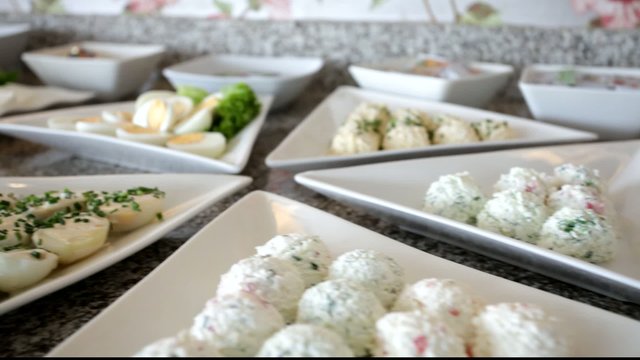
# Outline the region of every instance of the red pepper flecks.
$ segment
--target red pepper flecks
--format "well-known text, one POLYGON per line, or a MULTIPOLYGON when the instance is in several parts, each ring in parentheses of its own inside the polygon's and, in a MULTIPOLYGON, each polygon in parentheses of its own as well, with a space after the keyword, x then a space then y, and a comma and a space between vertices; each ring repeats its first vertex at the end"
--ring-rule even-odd
POLYGON ((426 350, 428 347, 428 341, 426 337, 427 336, 422 335, 415 338, 414 338, 413 342, 417 352, 417 354, 423 354, 426 350))
POLYGON ((457 317, 460 315, 460 311, 458 309, 454 308, 450 309, 449 308, 449 312, 452 316, 457 317))

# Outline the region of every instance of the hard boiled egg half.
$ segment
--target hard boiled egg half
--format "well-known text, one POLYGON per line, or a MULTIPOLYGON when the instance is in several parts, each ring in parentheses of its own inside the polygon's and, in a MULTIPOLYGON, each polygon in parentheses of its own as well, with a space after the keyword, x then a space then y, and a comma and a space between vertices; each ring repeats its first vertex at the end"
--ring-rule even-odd
POLYGON ((81 118, 77 116, 55 116, 48 119, 47 120, 48 127, 53 129, 66 130, 76 130, 76 124, 81 118))
POLYGON ((181 135, 172 138, 166 143, 167 147, 180 151, 187 152, 203 156, 214 158, 218 157, 224 152, 226 145, 226 139, 220 132, 200 132, 181 135))
POLYGON ((106 135, 111 136, 115 136, 116 132, 117 124, 110 123, 103 121, 102 117, 98 116, 93 117, 89 117, 80 119, 75 123, 76 130, 80 132, 92 133, 106 135))
POLYGON ((146 102, 136 111, 133 120, 133 124, 143 127, 149 128, 156 131, 167 132, 172 130, 175 124, 192 111, 193 107, 193 102, 189 98, 181 96, 170 97, 172 98, 158 99, 153 99, 146 102))
POLYGON ((160 146, 164 146, 171 136, 167 133, 160 132, 153 129, 148 128, 139 126, 132 124, 125 124, 116 129, 116 133, 117 137, 126 140, 138 142, 147 144, 160 146))
POLYGON ((164 90, 154 90, 145 92, 138 96, 135 103, 135 109, 136 111, 141 108, 144 103, 150 100, 157 99, 163 99, 177 95, 174 91, 164 90))

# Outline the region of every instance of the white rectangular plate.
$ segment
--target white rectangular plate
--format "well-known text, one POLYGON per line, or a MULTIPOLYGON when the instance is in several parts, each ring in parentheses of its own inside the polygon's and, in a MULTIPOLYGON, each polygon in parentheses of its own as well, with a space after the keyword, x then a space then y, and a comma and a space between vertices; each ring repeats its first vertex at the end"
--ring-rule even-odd
POLYGON ((520 266, 620 299, 640 303, 640 244, 637 239, 640 232, 640 193, 638 189, 638 179, 640 175, 640 141, 629 141, 548 147, 402 161, 330 170, 314 171, 296 175, 296 181, 319 192, 370 210, 388 217, 403 227, 520 266), (600 171, 600 175, 609 182, 610 196, 621 218, 621 240, 614 260, 605 264, 597 265, 456 221, 422 211, 424 195, 429 185, 443 175, 464 171, 469 171, 481 188, 489 194, 501 174, 506 173, 514 166, 526 167, 550 173, 554 167, 566 162, 583 164, 600 171))
POLYGON ((561 127, 527 119, 452 104, 419 100, 346 86, 342 86, 337 89, 310 113, 267 157, 266 164, 273 168, 282 168, 297 171, 344 166, 384 161, 482 151, 537 145, 595 140, 597 136, 593 133, 561 127), (436 145, 413 149, 389 150, 351 155, 329 155, 330 143, 339 126, 344 122, 350 112, 364 101, 386 104, 391 110, 403 107, 420 109, 430 114, 447 113, 469 121, 478 121, 488 118, 501 121, 507 121, 514 130, 518 138, 502 141, 496 141, 451 145, 436 145))
POLYGON ((519 301, 536 303, 563 320, 564 325, 571 334, 576 356, 608 356, 637 355, 640 351, 640 345, 632 335, 640 331, 640 322, 600 309, 478 271, 428 254, 314 208, 270 193, 254 192, 244 197, 204 228, 150 274, 77 332, 54 349, 48 356, 130 356, 147 344, 163 337, 174 335, 181 329, 189 327, 193 318, 215 292, 219 278, 235 262, 255 254, 255 247, 264 243, 276 234, 297 232, 320 235, 334 255, 359 248, 379 250, 395 259, 405 268, 407 282, 413 282, 426 277, 452 278, 469 284, 474 291, 489 302, 519 301), (247 219, 251 219, 253 226, 246 226, 247 219))
POLYGON ((215 159, 179 151, 163 147, 139 143, 108 136, 74 131, 51 129, 47 127, 47 119, 53 116, 65 115, 92 116, 99 115, 103 110, 118 111, 132 111, 134 102, 127 102, 85 106, 4 118, 0 122, 0 133, 62 149, 81 156, 121 165, 154 171, 173 172, 220 173, 237 174, 243 170, 248 160, 254 144, 267 115, 273 96, 260 96, 261 110, 257 117, 232 139, 228 142, 226 151, 220 158, 215 159))
POLYGON ((134 175, 107 175, 74 177, 0 178, 0 187, 3 193, 12 192, 19 195, 38 194, 51 190, 60 190, 67 188, 73 191, 103 190, 108 191, 124 190, 139 186, 156 187, 166 193, 163 221, 152 223, 131 232, 110 236, 107 245, 87 258, 65 267, 56 269, 44 280, 9 297, 0 301, 0 315, 87 277, 129 256, 154 242, 219 200, 248 185, 251 181, 249 177, 228 175, 184 174, 136 174, 134 175))

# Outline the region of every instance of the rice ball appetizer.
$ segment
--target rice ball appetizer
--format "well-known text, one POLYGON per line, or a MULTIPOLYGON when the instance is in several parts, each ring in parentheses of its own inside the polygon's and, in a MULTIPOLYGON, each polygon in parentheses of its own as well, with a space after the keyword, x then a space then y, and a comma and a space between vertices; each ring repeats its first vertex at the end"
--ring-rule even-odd
POLYGON ((386 255, 373 250, 357 249, 340 255, 330 266, 329 275, 329 279, 346 279, 358 284, 375 294, 383 305, 388 308, 394 303, 397 297, 404 287, 404 271, 400 265, 393 259, 386 255))
POLYGON ((382 133, 391 117, 389 109, 384 104, 362 102, 350 113, 345 122, 345 123, 356 122, 360 122, 361 120, 365 120, 370 123, 376 124, 376 126, 372 129, 377 132, 382 133))
POLYGON ((348 122, 341 126, 333 138, 331 143, 330 152, 337 155, 344 155, 364 153, 378 151, 381 146, 381 135, 376 130, 380 126, 379 122, 362 119, 356 119, 348 122))
POLYGON ((470 224, 474 224, 478 214, 483 208, 486 201, 486 197, 468 172, 441 176, 438 180, 430 185, 426 193, 424 203, 424 211, 446 217, 451 219, 470 224))
POLYGON ((279 331, 265 342, 257 356, 260 357, 354 357, 353 353, 340 336, 334 332, 324 327, 306 324, 293 324, 279 331))
POLYGON ((423 313, 415 311, 413 312, 400 312, 390 313, 379 319, 376 324, 376 337, 377 341, 376 356, 381 357, 466 357, 465 344, 461 337, 449 328, 446 323, 437 318, 432 318, 423 313))
POLYGON ((420 114, 413 110, 405 109, 401 109, 394 112, 392 117, 387 125, 383 139, 382 147, 386 150, 403 149, 423 147, 430 145, 428 132, 424 125, 424 121, 420 114))
POLYGON ((554 168, 555 185, 559 187, 566 184, 575 185, 582 185, 596 189, 600 193, 606 193, 606 184, 604 180, 600 178, 599 171, 595 169, 591 169, 583 165, 578 165, 567 163, 554 168))
POLYGON ((602 217, 590 210, 568 208, 564 207, 554 213, 543 225, 540 236, 539 246, 594 263, 601 263, 613 259, 617 243, 617 237, 611 225, 602 217))
POLYGON ((321 326, 332 330, 342 337, 356 356, 362 356, 372 353, 375 342, 375 322, 386 313, 383 306, 375 295, 361 286, 345 279, 336 280, 328 280, 306 290, 299 302, 297 322, 321 326))
POLYGON ((258 255, 265 256, 273 256, 290 262, 297 267, 305 283, 305 287, 310 287, 322 281, 327 277, 332 258, 326 245, 316 236, 292 233, 275 236, 265 244, 256 248, 258 255))
POLYGON ((472 335, 471 322, 482 306, 483 302, 468 290, 465 286, 451 279, 426 278, 406 287, 399 297, 392 310, 396 312, 419 311, 424 313, 430 317, 442 320, 454 333, 459 335, 466 342, 470 342, 472 335))
POLYGON ((547 200, 547 204, 551 210, 555 212, 563 207, 567 207, 575 209, 593 210, 597 215, 606 216, 611 210, 606 205, 605 200, 595 188, 582 185, 563 185, 560 189, 550 194, 547 200))
POLYGON ((305 289, 304 282, 297 268, 289 262, 275 257, 267 256, 255 256, 240 261, 232 266, 228 272, 222 275, 217 291, 218 296, 222 296, 242 292, 249 292, 274 305, 280 312, 287 323, 291 322, 295 319, 297 303, 305 289))
POLYGON ((490 119, 486 119, 481 121, 472 123, 471 125, 475 130, 479 137, 483 141, 490 141, 505 140, 513 138, 514 134, 512 129, 506 121, 497 121, 490 119))
POLYGON ((214 344, 206 341, 195 338, 190 335, 188 331, 182 331, 177 336, 173 337, 164 338, 144 347, 141 351, 134 355, 136 357, 220 357, 222 356, 214 344))
POLYGON ((507 174, 502 174, 497 182, 494 186, 495 191, 498 192, 506 190, 514 190, 531 193, 539 197, 544 200, 548 193, 546 181, 545 182, 546 175, 535 170, 527 168, 512 167, 507 174))
POLYGON ((536 357, 565 356, 571 356, 566 338, 557 328, 557 319, 545 313, 543 309, 535 305, 519 303, 502 303, 487 306, 473 321, 476 335, 472 347, 473 356, 482 357, 493 356, 497 357, 516 356, 536 357))
POLYGON ((215 346, 223 356, 237 356, 241 357, 254 356, 260 349, 263 342, 273 334, 285 326, 284 320, 276 308, 253 294, 241 292, 237 294, 221 296, 210 300, 206 303, 205 307, 195 318, 190 332, 193 337, 215 346))
POLYGON ((433 140, 434 144, 462 144, 479 142, 480 140, 475 130, 471 126, 470 124, 463 120, 447 116, 445 117, 441 116, 438 118, 440 124, 433 134, 433 140))
POLYGON ((514 190, 506 190, 494 194, 492 198, 485 204, 484 208, 478 215, 477 220, 477 224, 480 228, 534 244, 538 243, 541 228, 548 216, 547 209, 542 199, 530 192, 525 192, 514 190))

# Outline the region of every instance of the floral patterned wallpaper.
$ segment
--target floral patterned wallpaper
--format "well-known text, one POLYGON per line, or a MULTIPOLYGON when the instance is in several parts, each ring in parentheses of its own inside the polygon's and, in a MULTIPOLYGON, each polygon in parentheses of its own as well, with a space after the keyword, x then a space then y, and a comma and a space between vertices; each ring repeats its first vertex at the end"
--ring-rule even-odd
POLYGON ((619 29, 640 28, 640 0, 361 0, 89 0, 0 0, 0 12, 19 12, 86 15, 90 14, 107 15, 124 14, 134 16, 155 15, 164 16, 201 17, 213 19, 234 18, 264 20, 288 20, 397 21, 422 21, 436 23, 456 23, 495 26, 503 24, 550 27, 597 27, 619 29))

